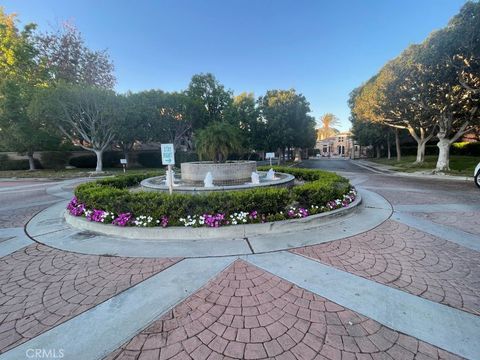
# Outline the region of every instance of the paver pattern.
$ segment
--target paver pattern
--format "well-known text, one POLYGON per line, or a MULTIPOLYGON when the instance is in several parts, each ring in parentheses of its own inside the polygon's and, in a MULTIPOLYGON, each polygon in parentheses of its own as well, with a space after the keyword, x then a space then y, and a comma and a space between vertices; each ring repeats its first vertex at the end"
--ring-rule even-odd
POLYGON ((414 213, 410 214, 430 221, 440 225, 445 226, 451 227, 476 235, 480 235, 480 212, 476 211, 470 212, 443 212, 421 213, 418 212, 414 213))
POLYGON ((372 320, 303 289, 241 260, 237 261, 199 291, 187 299, 110 355, 105 359, 236 359, 355 359, 359 360, 388 359, 458 359, 458 357, 428 344, 392 330, 372 320))
POLYGON ((6 211, 0 211, 0 228, 4 228, 23 227, 29 220, 32 217, 49 206, 50 205, 40 205, 38 206, 28 207, 10 210, 6 211))
POLYGON ((327 243, 292 250, 292 252, 317 260, 325 264, 410 293, 437 302, 457 308, 475 314, 480 314, 480 254, 472 250, 422 232, 392 220, 388 220, 375 229, 359 235, 327 243))
POLYGON ((52 205, 52 201, 59 201, 59 199, 46 193, 46 189, 42 187, 43 183, 38 183, 39 187, 28 187, 32 183, 28 182, 0 182, 0 188, 8 191, 0 191, 0 228, 5 228, 22 227, 36 214, 42 210, 52 205), (15 190, 8 190, 9 184, 14 187, 18 188, 15 190), (25 184, 27 187, 21 189, 25 184))
POLYGON ((165 269, 180 260, 167 258, 150 259, 84 255, 61 251, 39 244, 33 244, 0 259, 0 353, 20 344, 118 294, 128 288, 165 269))

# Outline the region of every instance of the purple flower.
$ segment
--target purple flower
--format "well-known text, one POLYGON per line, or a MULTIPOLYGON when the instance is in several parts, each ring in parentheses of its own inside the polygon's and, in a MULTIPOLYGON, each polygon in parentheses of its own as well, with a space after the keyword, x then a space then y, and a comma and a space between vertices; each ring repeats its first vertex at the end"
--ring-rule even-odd
POLYGON ((86 215, 87 220, 97 222, 104 222, 104 219, 105 211, 103 210, 94 209, 90 212, 89 212, 87 216, 86 215))
POLYGON ((160 219, 160 225, 165 228, 166 226, 167 228, 169 220, 168 217, 166 215, 162 215, 160 219))
POLYGON ((203 216, 204 218, 204 222, 207 227, 218 227, 224 224, 225 224, 225 214, 219 213, 212 215, 208 214, 204 214, 203 216))
POLYGON ((112 223, 115 225, 124 227, 125 226, 128 224, 132 216, 130 213, 121 213, 114 219, 112 223))
POLYGON ((84 214, 85 210, 85 205, 78 202, 78 201, 77 197, 73 197, 72 199, 67 206, 67 209, 71 215, 76 216, 80 216, 84 214))
POLYGON ((300 217, 305 217, 309 216, 309 214, 308 210, 304 208, 300 208, 298 212, 300 217))

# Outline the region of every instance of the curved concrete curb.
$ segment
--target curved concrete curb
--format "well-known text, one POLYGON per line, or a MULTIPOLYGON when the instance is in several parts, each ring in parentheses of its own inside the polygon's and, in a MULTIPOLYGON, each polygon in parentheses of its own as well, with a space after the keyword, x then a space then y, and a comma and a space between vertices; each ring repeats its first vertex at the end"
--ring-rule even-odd
POLYGON ((327 221, 331 218, 345 215, 355 210, 362 202, 361 196, 358 194, 354 202, 348 207, 310 216, 305 218, 295 219, 264 223, 255 224, 235 225, 216 228, 212 228, 202 227, 198 228, 186 227, 169 227, 165 228, 157 227, 152 228, 130 227, 121 227, 109 224, 98 223, 89 221, 83 217, 76 217, 64 212, 66 223, 80 230, 91 231, 105 235, 131 239, 166 240, 191 240, 208 239, 231 238, 242 238, 260 235, 275 234, 280 233, 301 231, 316 228, 327 221))
POLYGON ((392 215, 392 207, 384 198, 377 194, 366 190, 361 190, 361 196, 362 202, 346 213, 336 213, 327 217, 315 219, 317 226, 312 226, 308 222, 309 218, 302 219, 308 223, 300 223, 296 228, 291 228, 287 222, 283 224, 274 223, 274 232, 257 235, 216 238, 191 239, 187 241, 178 238, 173 240, 159 239, 154 240, 142 238, 131 239, 123 237, 104 235, 89 231, 74 228, 66 222, 64 215, 67 202, 63 201, 41 212, 26 225, 26 233, 37 242, 62 250, 95 255, 111 255, 131 257, 204 257, 238 255, 276 251, 317 244, 352 236, 369 230, 379 225, 392 215), (299 226, 308 226, 308 230, 301 230, 299 226))

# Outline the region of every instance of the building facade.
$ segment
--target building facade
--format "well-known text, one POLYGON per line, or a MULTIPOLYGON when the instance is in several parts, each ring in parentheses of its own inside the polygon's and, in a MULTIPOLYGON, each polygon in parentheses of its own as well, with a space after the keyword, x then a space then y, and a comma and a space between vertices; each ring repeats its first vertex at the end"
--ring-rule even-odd
POLYGON ((342 132, 330 137, 321 140, 317 139, 315 148, 319 150, 322 157, 353 157, 353 152, 355 150, 351 132, 342 132))

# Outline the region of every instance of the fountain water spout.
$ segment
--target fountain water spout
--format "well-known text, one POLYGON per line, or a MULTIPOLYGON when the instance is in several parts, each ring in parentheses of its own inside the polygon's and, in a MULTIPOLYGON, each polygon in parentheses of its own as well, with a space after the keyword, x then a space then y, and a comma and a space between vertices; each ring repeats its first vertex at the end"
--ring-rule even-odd
POLYGON ((267 180, 271 181, 275 180, 275 172, 272 168, 267 172, 266 179, 267 180))
POLYGON ((213 187, 213 179, 212 174, 209 170, 206 175, 204 181, 204 187, 213 187))
POLYGON ((260 184, 260 181, 258 173, 254 172, 252 172, 251 177, 252 184, 260 184))

